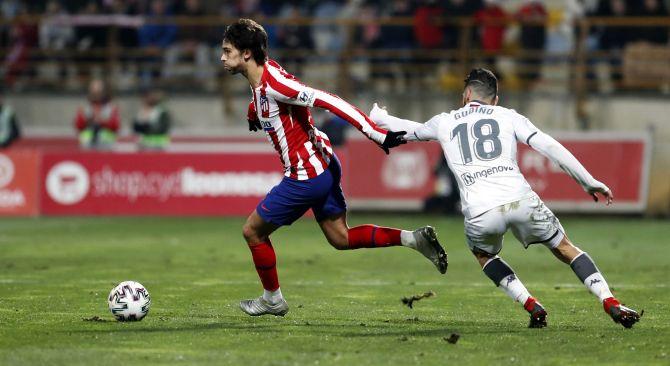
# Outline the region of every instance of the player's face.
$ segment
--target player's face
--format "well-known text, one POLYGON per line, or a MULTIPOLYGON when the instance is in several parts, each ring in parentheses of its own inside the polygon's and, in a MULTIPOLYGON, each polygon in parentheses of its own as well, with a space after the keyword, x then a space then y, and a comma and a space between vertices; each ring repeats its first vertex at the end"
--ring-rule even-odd
POLYGON ((236 74, 242 72, 245 66, 245 61, 242 52, 231 44, 230 42, 224 41, 222 44, 222 53, 221 60, 224 65, 224 69, 232 74, 236 74))

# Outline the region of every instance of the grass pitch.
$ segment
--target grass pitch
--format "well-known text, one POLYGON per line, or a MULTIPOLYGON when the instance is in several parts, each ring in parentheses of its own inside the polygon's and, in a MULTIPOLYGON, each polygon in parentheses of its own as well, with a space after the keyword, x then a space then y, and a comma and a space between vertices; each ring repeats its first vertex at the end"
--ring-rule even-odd
POLYGON ((408 228, 432 223, 449 254, 450 266, 447 275, 441 276, 427 260, 407 248, 367 249, 339 252, 329 247, 312 219, 304 219, 274 235, 280 281, 291 310, 285 318, 245 316, 237 307, 238 300, 260 295, 261 287, 240 233, 243 220, 214 218, 75 218, 1 219, 0 224, 0 365, 230 364, 235 365, 388 365, 541 364, 566 365, 670 364, 670 297, 667 286, 670 275, 670 226, 668 222, 625 218, 608 219, 578 218, 561 220, 573 241, 590 253, 622 301, 645 313, 642 321, 629 331, 613 323, 568 267, 558 262, 544 247, 534 246, 525 251, 509 233, 502 255, 549 312, 547 329, 527 329, 527 313, 492 284, 481 272, 464 243, 462 219, 425 216, 362 216, 353 214, 349 224, 371 223, 408 228), (154 300, 150 313, 141 323, 115 322, 107 309, 106 295, 121 280, 137 280, 146 286, 154 300), (438 295, 415 302, 413 310, 403 305, 399 299, 432 290, 438 295), (456 345, 445 341, 454 332, 461 336, 456 345))

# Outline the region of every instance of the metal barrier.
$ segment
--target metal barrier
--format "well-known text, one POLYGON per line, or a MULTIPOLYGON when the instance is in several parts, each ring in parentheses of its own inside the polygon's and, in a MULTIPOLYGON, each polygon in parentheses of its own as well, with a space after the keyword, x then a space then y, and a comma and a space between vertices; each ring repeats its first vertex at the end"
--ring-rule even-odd
MULTIPOLYGON (((364 19, 340 19, 298 18, 290 19, 268 18, 260 20, 263 25, 275 27, 300 26, 336 26, 344 37, 341 50, 320 52, 310 49, 275 48, 270 50, 272 57, 289 63, 291 72, 307 74, 304 66, 318 68, 318 80, 345 98, 357 89, 377 82, 402 81, 429 91, 459 90, 463 74, 474 65, 487 65, 493 68, 498 59, 514 60, 514 65, 503 72, 503 83, 507 90, 529 90, 536 86, 536 77, 547 64, 562 64, 567 72, 560 76, 541 80, 546 84, 557 83, 578 101, 577 113, 580 120, 588 121, 584 104, 590 91, 595 89, 598 62, 608 64, 614 90, 670 88, 669 45, 646 46, 632 45, 633 50, 591 50, 588 46, 589 33, 595 27, 627 27, 631 29, 661 27, 670 30, 670 17, 581 18, 574 25, 576 32, 573 47, 562 52, 523 49, 517 45, 508 46, 494 52, 483 50, 474 39, 480 26, 499 26, 539 25, 547 28, 558 25, 561 19, 554 16, 546 23, 522 23, 513 19, 480 23, 471 18, 441 18, 435 20, 435 26, 446 27, 459 35, 455 48, 424 49, 419 46, 404 49, 370 48, 355 39, 356 30, 372 22, 364 19), (425 79, 432 79, 427 85, 425 79)), ((173 24, 179 27, 201 27, 204 32, 222 34, 224 25, 234 22, 236 18, 213 16, 195 18, 183 17, 154 18, 112 15, 77 16, 20 16, 10 21, 0 19, 0 27, 38 26, 44 24, 59 26, 102 27, 106 36, 105 46, 88 49, 65 48, 58 50, 37 48, 17 49, 16 45, 5 45, 0 51, 2 58, 23 57, 23 64, 14 70, 5 62, 4 74, 6 87, 17 79, 23 80, 22 89, 64 90, 63 75, 73 68, 79 82, 71 90, 81 92, 93 70, 106 77, 118 80, 119 70, 128 69, 128 73, 154 76, 152 83, 166 88, 204 91, 221 93, 224 106, 230 107, 230 95, 247 92, 245 86, 231 82, 220 66, 216 42, 207 45, 211 68, 205 78, 173 76, 165 72, 165 50, 122 47, 123 29, 136 29, 146 24, 173 24), (35 70, 46 66, 57 67, 57 77, 43 78, 35 70)), ((411 17, 376 19, 371 21, 381 27, 405 27, 412 33, 415 20, 411 17)), ((588 123, 584 122, 582 127, 588 128, 588 123)))

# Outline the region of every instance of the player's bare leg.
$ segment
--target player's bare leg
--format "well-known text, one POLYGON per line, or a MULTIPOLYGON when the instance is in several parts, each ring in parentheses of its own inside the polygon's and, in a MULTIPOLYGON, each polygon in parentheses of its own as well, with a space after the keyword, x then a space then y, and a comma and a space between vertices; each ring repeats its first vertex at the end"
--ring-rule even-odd
POLYGON ((273 232, 279 227, 265 221, 254 211, 247 220, 243 227, 243 235, 251 251, 253 260, 264 289, 263 295, 259 298, 241 301, 240 306, 243 312, 253 316, 269 314, 277 316, 284 316, 288 311, 288 305, 283 298, 280 288, 276 268, 276 257, 269 236, 273 232))
POLYGON ((606 313, 610 315, 615 322, 620 324, 627 328, 631 328, 634 324, 640 320, 640 315, 634 310, 624 306, 614 297, 606 281, 594 262, 588 254, 572 244, 568 238, 565 236, 556 248, 551 249, 552 253, 560 260, 570 265, 572 269, 580 280, 589 290, 593 294, 600 300, 606 313))
POLYGON ((376 248, 402 245, 418 251, 432 262, 441 273, 445 273, 448 265, 446 253, 438 241, 433 228, 429 226, 420 228, 412 232, 410 231, 393 228, 381 227, 373 225, 362 225, 350 228, 347 223, 346 212, 319 221, 320 226, 329 243, 338 250, 349 250, 363 248, 376 248))
POLYGON ((543 307, 529 292, 510 266, 497 255, 492 255, 483 251, 475 250, 473 253, 481 266, 484 272, 493 282, 496 286, 501 288, 506 294, 514 300, 523 304, 524 308, 530 315, 529 328, 542 328, 547 326, 546 316, 548 315, 543 307))

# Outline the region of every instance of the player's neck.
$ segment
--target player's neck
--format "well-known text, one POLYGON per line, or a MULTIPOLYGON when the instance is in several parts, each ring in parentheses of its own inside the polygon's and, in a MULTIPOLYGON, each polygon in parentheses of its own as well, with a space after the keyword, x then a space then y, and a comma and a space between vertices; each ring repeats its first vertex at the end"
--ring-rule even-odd
POLYGON ((470 100, 465 104, 467 105, 471 103, 474 103, 482 105, 488 105, 492 103, 488 102, 485 102, 480 98, 474 98, 470 100))
POLYGON ((245 74, 252 88, 257 88, 261 83, 262 77, 264 70, 264 64, 259 65, 254 63, 246 70, 245 74))

